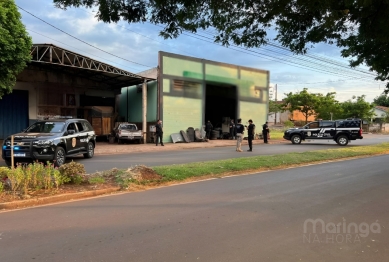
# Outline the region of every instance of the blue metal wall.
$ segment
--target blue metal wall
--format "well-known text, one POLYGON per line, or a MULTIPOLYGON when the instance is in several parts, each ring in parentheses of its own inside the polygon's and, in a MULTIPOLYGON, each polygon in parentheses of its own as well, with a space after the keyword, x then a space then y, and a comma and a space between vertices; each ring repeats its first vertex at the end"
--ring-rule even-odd
POLYGON ((13 90, 12 94, 5 95, 0 101, 0 140, 4 139, 8 136, 12 134, 17 133, 29 126, 28 99, 28 91, 24 90, 13 90))

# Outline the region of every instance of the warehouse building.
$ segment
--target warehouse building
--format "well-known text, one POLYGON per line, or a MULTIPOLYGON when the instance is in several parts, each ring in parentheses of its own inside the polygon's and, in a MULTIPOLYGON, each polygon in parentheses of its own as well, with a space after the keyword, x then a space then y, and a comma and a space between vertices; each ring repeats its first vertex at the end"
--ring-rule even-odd
MULTIPOLYGON (((209 119, 215 127, 220 128, 227 133, 229 120, 241 118, 244 125, 251 118, 258 127, 267 121, 269 89, 269 71, 201 59, 164 52, 159 52, 159 67, 139 74, 149 79, 156 78, 158 80, 148 82, 146 100, 148 141, 151 142, 153 127, 158 118, 163 120, 164 135, 163 142, 171 142, 171 134, 178 133, 182 130, 186 131, 188 127, 201 129, 209 119)), ((135 85, 126 88, 122 88, 119 105, 119 113, 123 119, 139 124, 142 120, 142 113, 144 109, 142 105, 142 85, 135 85)))

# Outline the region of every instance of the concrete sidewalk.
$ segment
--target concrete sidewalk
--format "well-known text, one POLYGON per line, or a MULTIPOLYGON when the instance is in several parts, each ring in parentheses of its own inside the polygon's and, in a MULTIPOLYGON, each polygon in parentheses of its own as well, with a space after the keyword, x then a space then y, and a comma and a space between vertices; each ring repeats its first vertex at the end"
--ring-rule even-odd
MULTIPOLYGON (((158 145, 157 147, 154 143, 140 144, 116 144, 118 143, 111 144, 107 142, 97 142, 95 150, 96 155, 116 154, 127 153, 131 153, 165 151, 178 150, 200 148, 224 147, 229 146, 236 146, 236 140, 227 140, 220 139, 216 140, 210 140, 207 142, 176 143, 167 143, 163 146, 158 145)), ((260 146, 269 146, 269 144, 274 144, 285 143, 290 143, 290 141, 284 140, 272 140, 270 139, 268 144, 264 144, 262 140, 253 140, 253 147, 260 146)), ((243 151, 248 149, 248 141, 243 139, 242 146, 243 151)))

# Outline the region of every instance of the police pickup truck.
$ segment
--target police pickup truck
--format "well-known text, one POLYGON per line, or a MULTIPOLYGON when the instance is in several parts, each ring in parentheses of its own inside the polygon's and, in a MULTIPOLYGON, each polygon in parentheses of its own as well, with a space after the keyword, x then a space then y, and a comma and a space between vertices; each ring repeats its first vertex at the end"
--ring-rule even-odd
POLYGON ((362 119, 347 119, 345 120, 338 120, 332 121, 328 120, 324 120, 312 122, 300 128, 292 128, 285 131, 283 138, 290 141, 294 144, 299 144, 305 140, 332 140, 338 143, 338 145, 345 146, 349 143, 350 140, 363 139, 362 132, 362 119))
POLYGON ((94 155, 94 150, 96 142, 96 136, 93 128, 87 120, 83 119, 56 119, 52 120, 38 121, 22 132, 14 135, 13 146, 11 140, 11 136, 5 139, 2 146, 2 157, 8 166, 11 166, 11 147, 13 147, 14 164, 35 161, 51 161, 58 167, 65 163, 66 157, 82 154, 86 158, 92 158, 94 155))

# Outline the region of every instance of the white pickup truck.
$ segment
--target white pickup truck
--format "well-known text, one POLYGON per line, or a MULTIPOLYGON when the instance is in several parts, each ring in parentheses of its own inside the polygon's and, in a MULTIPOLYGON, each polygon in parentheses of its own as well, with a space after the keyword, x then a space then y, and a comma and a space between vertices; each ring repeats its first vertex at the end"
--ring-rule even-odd
POLYGON ((140 143, 143 137, 142 135, 142 131, 138 129, 136 125, 131 123, 120 123, 114 130, 115 136, 119 144, 125 141, 135 141, 138 143, 140 143))

